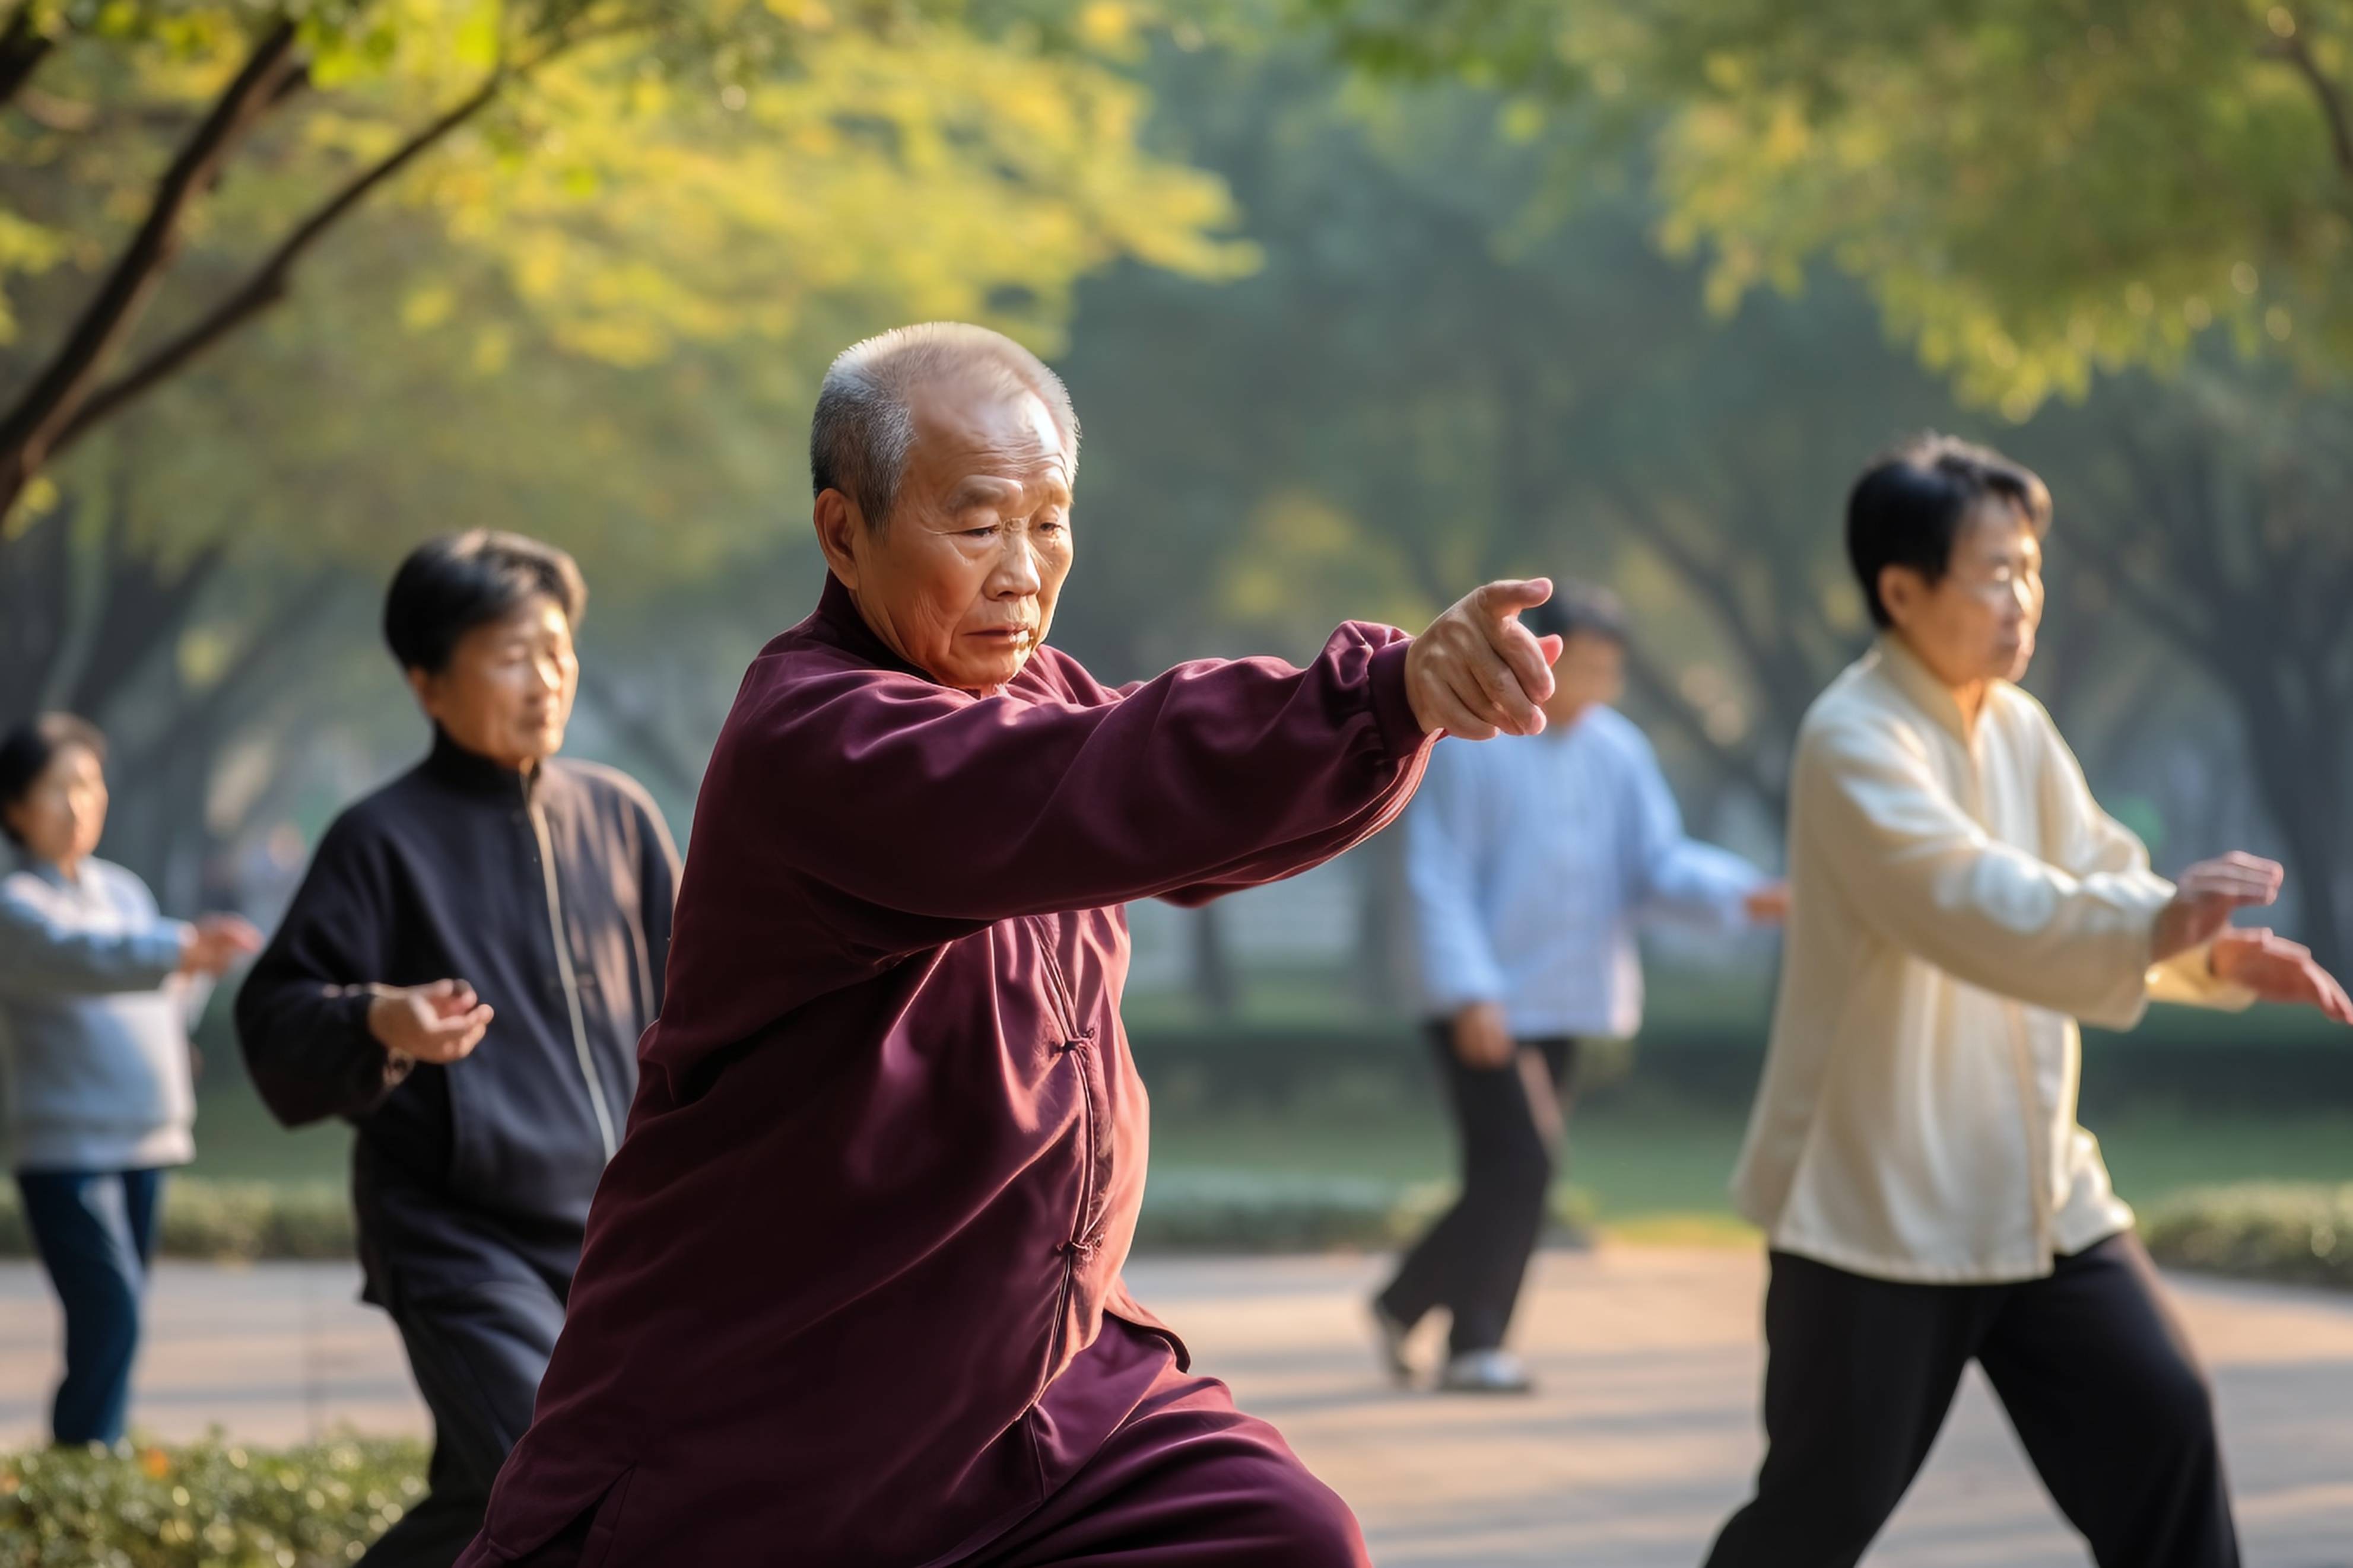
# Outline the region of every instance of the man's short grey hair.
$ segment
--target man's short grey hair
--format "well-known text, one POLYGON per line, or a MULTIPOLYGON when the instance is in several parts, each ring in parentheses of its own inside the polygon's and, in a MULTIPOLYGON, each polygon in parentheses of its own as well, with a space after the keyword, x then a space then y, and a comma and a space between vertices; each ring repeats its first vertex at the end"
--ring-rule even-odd
POLYGON ((1074 479, 1080 426, 1062 381, 1027 348, 994 331, 965 323, 933 322, 897 328, 855 344, 835 358, 821 384, 811 426, 810 452, 813 494, 837 489, 856 503, 871 527, 881 528, 890 518, 914 435, 911 401, 916 386, 954 374, 1000 378, 1008 394, 1032 393, 1046 404, 1057 424, 1074 479))

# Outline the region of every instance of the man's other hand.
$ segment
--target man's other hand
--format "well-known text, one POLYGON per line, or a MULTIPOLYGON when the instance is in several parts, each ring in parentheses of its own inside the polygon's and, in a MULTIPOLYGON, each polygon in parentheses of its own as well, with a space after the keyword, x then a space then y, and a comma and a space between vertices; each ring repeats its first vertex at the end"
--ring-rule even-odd
POLYGON ((2235 851, 2189 867, 2178 880, 2176 896, 2158 915, 2152 936, 2152 961, 2161 962, 2218 938, 2237 909, 2271 904, 2277 898, 2284 873, 2279 864, 2243 852, 2235 851))
POLYGON ((1468 740, 1486 740, 1499 733, 1533 736, 1546 725, 1541 705, 1554 694, 1551 667, 1561 654, 1558 637, 1538 638, 1518 621, 1519 612, 1543 603, 1552 595, 1549 579, 1496 581, 1479 588, 1440 615, 1411 645, 1406 663, 1408 695, 1415 717, 1426 734, 1440 730, 1468 740))
POLYGON ((1779 925, 1787 921, 1791 906, 1789 889, 1787 880, 1777 880, 1754 889, 1743 900, 1743 911, 1751 923, 1762 925, 1779 925))
POLYGON ((423 985, 376 988, 366 1018, 371 1033, 387 1050, 419 1062, 447 1064, 466 1058, 480 1041, 495 1014, 463 980, 447 979, 423 985))
POLYGON ((1452 1046, 1458 1060, 1470 1068, 1486 1070, 1502 1068, 1512 1061, 1514 1047, 1503 1007, 1495 1002, 1481 1002, 1463 1005, 1454 1016, 1451 1026, 1452 1046))
POLYGON ((2312 1006, 2337 1023, 2353 1025, 2353 1001, 2340 984, 2315 962, 2308 949, 2264 929, 2228 930, 2216 938, 2210 952, 2210 967, 2217 978, 2247 987, 2265 1001, 2312 1006))

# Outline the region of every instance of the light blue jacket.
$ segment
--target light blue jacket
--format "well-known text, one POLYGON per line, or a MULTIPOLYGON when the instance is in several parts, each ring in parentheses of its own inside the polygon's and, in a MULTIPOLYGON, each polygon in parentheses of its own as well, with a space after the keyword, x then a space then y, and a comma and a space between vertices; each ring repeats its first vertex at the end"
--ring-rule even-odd
POLYGON ((118 866, 90 858, 70 881, 54 865, 34 864, 0 880, 0 1099, 5 1099, 7 1154, 15 1170, 118 1170, 185 1163, 193 1158, 194 1099, 186 1022, 202 993, 176 974, 187 925, 161 917, 153 896, 139 877, 118 866))
POLYGON ((1406 816, 1407 858, 1425 1005, 1431 1016, 1444 1016, 1474 1001, 1501 1002, 1514 1037, 1629 1037, 1639 1029, 1644 994, 1634 928, 1643 914, 1665 910, 1729 932, 1745 925, 1744 898, 1767 879, 1754 866, 1726 851, 1690 839, 1649 742, 1629 719, 1600 706, 1537 736, 1440 742, 1406 816))

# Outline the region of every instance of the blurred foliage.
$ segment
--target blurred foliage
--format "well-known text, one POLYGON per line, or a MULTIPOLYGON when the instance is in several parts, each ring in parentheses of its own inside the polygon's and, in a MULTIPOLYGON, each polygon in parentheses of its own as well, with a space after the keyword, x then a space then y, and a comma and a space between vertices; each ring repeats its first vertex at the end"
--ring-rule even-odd
POLYGON ((129 1441, 119 1449, 50 1447, 0 1455, 0 1568, 343 1568, 425 1494, 425 1450, 417 1440, 344 1437, 279 1450, 248 1448, 216 1436, 186 1446, 129 1441))
POLYGON ((2252 1183, 2189 1191, 2170 1198, 2141 1215, 2140 1231, 2153 1257, 2165 1265, 2273 1281, 2353 1288, 2353 1184, 2332 1186, 2315 1184, 2252 1183))
MULTIPOLYGON (((224 1263, 248 1263, 262 1258, 339 1260, 355 1257, 355 1238, 349 1193, 343 1185, 328 1181, 288 1183, 223 1181, 174 1174, 166 1182, 157 1241, 160 1255, 224 1263)), ((14 1184, 0 1188, 0 1258, 31 1258, 35 1250, 14 1184)))
POLYGON ((1890 325, 1973 399, 2022 420, 2053 393, 2083 396, 2094 373, 2135 364, 2176 367, 2208 331, 2331 375, 2353 366, 2353 6, 2339 0, 1631 0, 1607 7, 1546 0, 1299 0, 1359 64, 1392 79, 1457 75, 1516 95, 1530 132, 1566 113, 1577 139, 1640 149, 1662 207, 1661 233, 1672 250, 1707 257, 1707 299, 1724 310, 1758 284, 1795 290, 1810 258, 1826 255, 1870 283, 1890 325))
MULTIPOLYGON (((1018 7, 741 5, 533 10, 454 0, 358 6, 340 30, 310 17, 310 89, 270 115, 235 176, 189 219, 189 246, 147 339, 168 339, 236 289, 262 250, 462 86, 491 79, 541 36, 593 38, 532 71, 421 161, 317 258, 265 343, 198 363, 209 374, 121 437, 140 456, 131 505, 167 558, 232 529, 241 549, 382 555, 463 498, 479 505, 503 491, 579 523, 584 555, 612 541, 630 574, 705 574, 715 565, 714 522, 745 524, 744 499, 793 479, 810 373, 849 336, 904 319, 981 319, 1052 351, 1076 277, 1117 257, 1222 277, 1250 264, 1250 248, 1216 237, 1234 215, 1217 181, 1137 145, 1144 96, 1117 66, 1135 16, 1103 0, 1073 9, 1072 36, 1057 42, 1018 7)), ((245 49, 245 7, 219 7, 147 27, 70 27, 14 112, 0 116, 0 191, 15 241, 0 245, 0 279, 19 320, 61 324, 124 245, 157 170, 245 49)), ((0 383, 23 379, 50 345, 16 333, 0 383)))

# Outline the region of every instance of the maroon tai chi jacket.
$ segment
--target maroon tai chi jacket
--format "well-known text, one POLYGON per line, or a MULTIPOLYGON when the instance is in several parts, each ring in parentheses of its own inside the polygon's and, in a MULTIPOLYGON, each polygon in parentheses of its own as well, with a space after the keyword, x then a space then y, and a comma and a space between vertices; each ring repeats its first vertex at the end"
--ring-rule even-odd
POLYGON ((1147 1108, 1117 1010, 1130 952, 1123 901, 1155 896, 1190 903, 1310 868, 1381 828, 1406 804, 1429 749, 1405 695, 1406 635, 1380 626, 1344 625, 1305 670, 1271 659, 1197 662, 1116 691, 1050 647, 998 693, 945 689, 892 655, 830 578, 816 615, 767 645, 749 669, 704 779, 679 901, 663 1014, 640 1044, 640 1081, 623 1144, 596 1193, 565 1325, 530 1429, 506 1464, 467 1566, 506 1562, 586 1529, 586 1559, 615 1568, 805 1563, 902 1568, 955 1561, 1033 1510, 1095 1451, 1144 1390, 1110 1384, 1083 1354, 1109 1314, 1181 1346, 1121 1282, 1146 1173, 1147 1108))

